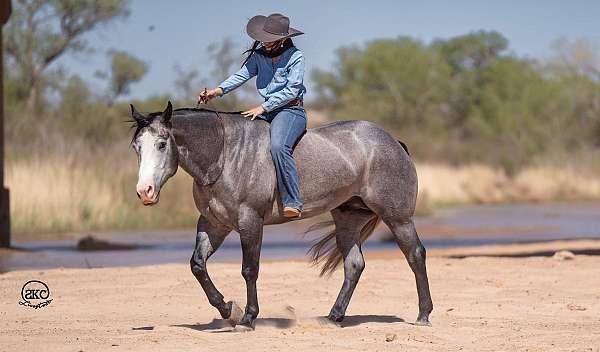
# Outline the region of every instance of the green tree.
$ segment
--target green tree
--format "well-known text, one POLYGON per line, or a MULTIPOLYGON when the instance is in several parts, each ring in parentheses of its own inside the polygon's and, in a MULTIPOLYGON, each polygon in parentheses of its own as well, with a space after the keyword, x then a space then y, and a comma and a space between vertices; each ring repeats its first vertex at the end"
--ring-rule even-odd
POLYGON ((394 131, 411 146, 412 153, 420 158, 437 159, 452 163, 475 161, 501 166, 510 173, 543 155, 549 155, 557 151, 572 152, 600 144, 600 81, 598 77, 600 57, 593 47, 580 41, 559 45, 557 59, 547 66, 537 61, 518 57, 508 51, 508 41, 498 32, 479 31, 452 38, 436 40, 428 45, 407 37, 371 41, 362 46, 341 47, 337 52, 337 61, 332 71, 315 70, 313 75, 322 108, 328 108, 331 117, 344 119, 355 118, 374 120, 394 131))
POLYGON ((35 108, 47 83, 47 72, 52 64, 59 58, 67 53, 82 53, 90 51, 84 36, 98 27, 109 23, 117 19, 126 17, 129 13, 128 9, 129 1, 125 0, 16 0, 14 4, 13 14, 4 31, 5 49, 8 64, 12 69, 14 77, 22 86, 21 90, 31 111, 35 108))
POLYGON ((123 51, 112 50, 109 54, 111 60, 109 82, 109 90, 111 101, 112 103, 119 97, 123 95, 129 94, 131 85, 141 80, 145 76, 148 71, 148 65, 143 61, 123 51))
POLYGON ((432 43, 432 47, 439 50, 455 71, 472 70, 479 70, 500 57, 503 52, 508 48, 508 40, 501 34, 495 31, 485 31, 481 30, 464 35, 459 36, 446 40, 437 40, 432 43))
POLYGON ((576 131, 579 131, 577 139, 571 138, 570 144, 581 144, 591 140, 596 145, 600 145, 600 48, 588 40, 583 39, 567 40, 563 38, 558 40, 553 43, 554 56, 547 62, 544 68, 548 75, 558 81, 560 85, 562 96, 568 101, 567 108, 573 116, 579 117, 572 120, 565 132, 572 136, 576 136, 576 131))
MULTIPOLYGON (((440 39, 434 40, 430 46, 431 50, 437 50, 444 59, 452 68, 452 76, 453 92, 449 102, 451 111, 450 124, 456 126, 464 126, 471 110, 480 102, 481 98, 480 94, 483 87, 490 82, 483 79, 483 72, 492 64, 503 58, 508 57, 505 53, 508 47, 508 40, 499 33, 494 31, 485 31, 481 30, 445 40, 440 39)), ((469 131, 463 129, 457 133, 463 135, 469 131)))
POLYGON ((313 74, 313 79, 316 83, 318 93, 326 97, 328 103, 336 112, 337 117, 362 119, 376 117, 380 121, 390 125, 401 123, 407 126, 417 126, 427 123, 430 117, 435 115, 439 117, 444 115, 443 102, 448 99, 450 68, 436 51, 430 50, 420 42, 404 37, 392 40, 377 40, 369 42, 364 48, 355 47, 343 48, 337 51, 338 59, 334 72, 329 73, 317 70, 313 74))

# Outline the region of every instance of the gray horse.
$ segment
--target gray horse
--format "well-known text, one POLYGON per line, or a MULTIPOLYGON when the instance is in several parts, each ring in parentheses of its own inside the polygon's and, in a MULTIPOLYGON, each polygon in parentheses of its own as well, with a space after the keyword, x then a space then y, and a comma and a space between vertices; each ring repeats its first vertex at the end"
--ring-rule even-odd
MULTIPOLYGON (((211 110, 186 108, 173 110, 170 101, 165 111, 142 115, 131 105, 135 131, 131 144, 138 156, 139 170, 137 194, 146 206, 158 203, 160 190, 167 180, 175 174, 179 166, 194 178, 193 197, 200 214, 197 225, 196 245, 190 263, 192 272, 204 290, 211 304, 217 308, 223 318, 245 329, 253 329, 259 310, 256 285, 264 225, 284 223, 291 220, 282 215, 282 206, 279 200, 275 170, 270 153, 269 124, 263 121, 251 121, 236 113, 217 113, 211 110), (244 312, 233 302, 226 302, 209 277, 206 262, 232 230, 239 232, 243 254, 242 274, 247 286, 247 304, 244 312)), ((419 239, 412 220, 417 196, 417 174, 405 146, 375 124, 364 121, 338 121, 306 132, 294 149, 304 206, 302 219, 330 211, 335 229, 322 238, 312 249, 313 261, 325 263, 321 275, 332 271, 343 262, 344 283, 327 318, 335 322, 341 322, 365 264, 360 247, 381 220, 389 227, 415 275, 419 302, 418 324, 429 325, 429 315, 433 308, 426 271, 425 250, 419 239)))

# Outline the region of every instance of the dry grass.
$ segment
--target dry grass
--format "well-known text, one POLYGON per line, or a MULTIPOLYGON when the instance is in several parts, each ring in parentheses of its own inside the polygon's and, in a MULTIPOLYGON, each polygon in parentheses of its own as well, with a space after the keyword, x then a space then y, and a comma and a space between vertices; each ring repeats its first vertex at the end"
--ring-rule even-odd
POLYGON ((600 175, 596 175, 590 170, 572 165, 564 165, 542 164, 525 168, 514 176, 510 177, 501 169, 483 165, 469 165, 456 167, 440 164, 418 163, 417 168, 419 179, 419 207, 427 209, 452 204, 487 203, 566 200, 587 200, 600 198, 600 175))
MULTIPOLYGON (((161 202, 155 207, 143 207, 134 193, 137 175, 137 165, 133 154, 125 145, 114 146, 113 152, 93 153, 74 152, 43 158, 8 160, 7 165, 6 180, 11 193, 11 223, 16 240, 50 237, 69 237, 68 233, 99 230, 165 227, 189 227, 194 225, 197 217, 191 194, 191 178, 181 170, 166 184, 161 196, 161 202)), ((502 170, 483 165, 470 165, 455 167, 442 164, 416 163, 419 179, 419 197, 418 210, 421 214, 430 212, 441 206, 456 204, 587 199, 600 199, 600 177, 590 171, 586 172, 576 166, 543 164, 525 169, 510 178, 502 170)))
POLYGON ((153 207, 143 207, 135 195, 135 185, 137 178, 137 165, 134 157, 110 155, 109 157, 99 155, 94 158, 81 158, 57 156, 24 160, 7 161, 6 181, 11 193, 11 225, 17 240, 44 237, 69 237, 66 233, 110 229, 193 226, 197 217, 191 194, 192 181, 188 175, 181 171, 165 186, 161 196, 161 202, 153 207))

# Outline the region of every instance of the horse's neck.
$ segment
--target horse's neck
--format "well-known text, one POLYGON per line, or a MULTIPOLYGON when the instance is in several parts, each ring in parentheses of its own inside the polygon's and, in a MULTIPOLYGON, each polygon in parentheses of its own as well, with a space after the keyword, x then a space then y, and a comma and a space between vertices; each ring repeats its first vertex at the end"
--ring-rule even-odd
POLYGON ((201 180, 200 184, 205 185, 214 183, 224 169, 236 169, 246 161, 255 160, 246 156, 260 153, 262 148, 268 148, 269 129, 265 122, 259 121, 251 121, 236 114, 221 113, 219 118, 215 115, 192 118, 188 117, 174 123, 177 144, 179 151, 179 165, 196 180, 201 180))
POLYGON ((173 136, 179 152, 179 165, 197 181, 202 185, 206 185, 214 183, 221 173, 226 160, 232 160, 245 151, 245 145, 252 142, 252 136, 257 136, 257 131, 253 131, 257 126, 254 121, 250 121, 236 114, 221 113, 218 115, 210 111, 200 111, 180 115, 176 115, 172 118, 173 126, 173 136))
POLYGON ((172 120, 173 124, 173 136, 178 149, 179 157, 179 165, 194 178, 196 182, 202 185, 206 185, 214 183, 222 171, 223 165, 223 127, 216 116, 199 114, 175 115, 172 120))

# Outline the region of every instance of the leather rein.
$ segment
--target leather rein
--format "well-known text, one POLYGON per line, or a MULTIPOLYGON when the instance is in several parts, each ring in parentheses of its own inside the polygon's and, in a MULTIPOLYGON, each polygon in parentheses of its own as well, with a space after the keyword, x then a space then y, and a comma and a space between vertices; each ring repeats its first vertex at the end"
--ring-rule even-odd
MULTIPOLYGON (((211 109, 205 109, 215 113, 221 126, 223 136, 222 141, 223 141, 222 146, 222 154, 225 154, 225 130, 223 120, 218 110, 212 106, 211 109)), ((207 105, 211 102, 206 98, 201 96, 199 101, 198 99, 196 106, 197 109, 201 108, 201 105, 207 105)), ((214 181, 209 184, 212 184, 217 181, 220 177, 223 171, 223 167, 220 168, 219 174, 214 181)), ((205 87, 204 92, 208 91, 205 87)))

